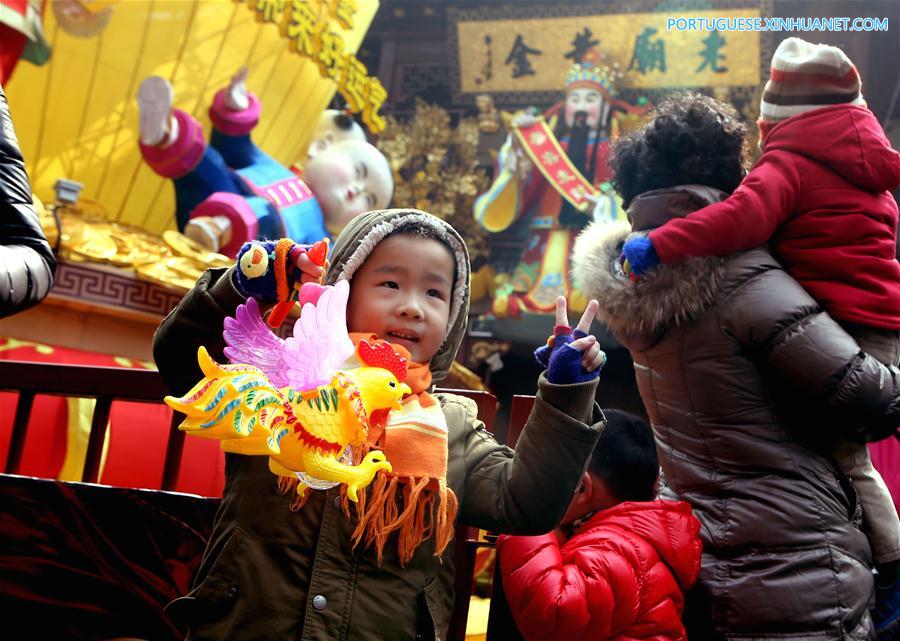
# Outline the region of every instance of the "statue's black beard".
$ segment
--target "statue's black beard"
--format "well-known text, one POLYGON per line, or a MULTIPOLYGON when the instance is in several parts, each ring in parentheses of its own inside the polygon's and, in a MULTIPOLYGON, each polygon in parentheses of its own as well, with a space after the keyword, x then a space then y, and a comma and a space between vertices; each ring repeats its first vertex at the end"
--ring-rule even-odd
MULTIPOLYGON (((579 111, 574 114, 572 123, 569 133, 568 155, 571 162, 588 181, 592 181, 592 176, 587 176, 587 151, 589 134, 590 130, 587 123, 589 115, 584 111, 579 111)), ((559 221, 562 226, 581 229, 586 225, 589 219, 585 214, 579 211, 564 198, 559 217, 559 221)))

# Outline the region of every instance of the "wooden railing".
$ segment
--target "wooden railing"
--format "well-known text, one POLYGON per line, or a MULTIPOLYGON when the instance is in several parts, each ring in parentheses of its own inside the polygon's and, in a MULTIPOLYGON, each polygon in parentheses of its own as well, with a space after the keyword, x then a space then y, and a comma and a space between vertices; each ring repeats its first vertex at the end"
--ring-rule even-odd
MULTIPOLYGON (((104 438, 113 400, 135 401, 159 404, 168 393, 158 372, 149 370, 11 361, 0 361, 0 390, 11 390, 19 393, 7 458, 4 467, 4 473, 19 474, 24 448, 28 423, 35 396, 39 394, 94 398, 96 402, 92 420, 82 478, 83 482, 97 483, 99 477, 104 438)), ((176 428, 183 418, 179 413, 173 413, 160 489, 172 490, 175 486, 183 452, 184 433, 176 428)))
MULTIPOLYGON (((135 401, 159 404, 168 391, 157 371, 108 367, 55 364, 0 360, 0 389, 19 393, 7 459, 4 466, 4 473, 17 474, 20 470, 28 423, 35 396, 39 394, 93 398, 97 400, 93 414, 82 481, 95 483, 98 479, 104 436, 113 400, 135 401)), ((174 490, 181 461, 185 433, 176 428, 183 418, 181 414, 173 413, 160 489, 174 490)), ((455 389, 440 389, 444 391, 472 398, 478 406, 478 416, 492 433, 497 409, 497 399, 489 392, 455 389)))
MULTIPOLYGON (((96 403, 92 420, 82 481, 95 484, 98 480, 104 438, 113 400, 159 403, 168 392, 158 372, 149 370, 7 361, 0 361, 0 390, 11 390, 19 393, 7 458, 3 467, 6 474, 19 474, 27 433, 27 428, 36 394, 94 398, 96 403)), ((455 563, 456 571, 455 587, 457 596, 448 634, 448 641, 464 641, 477 548, 492 544, 479 541, 477 529, 460 525, 456 533, 455 563)), ((181 464, 185 434, 177 428, 183 417, 173 412, 160 486, 162 490, 174 490, 181 464)), ((498 405, 495 397, 487 392, 451 389, 439 390, 472 398, 478 406, 478 415, 489 431, 493 430, 498 405)), ((510 418, 509 441, 513 447, 533 405, 533 397, 515 397, 510 418)), ((514 623, 505 619, 500 625, 492 610, 493 633, 489 632, 491 641, 513 638, 503 632, 511 625, 510 633, 516 634, 514 623)))

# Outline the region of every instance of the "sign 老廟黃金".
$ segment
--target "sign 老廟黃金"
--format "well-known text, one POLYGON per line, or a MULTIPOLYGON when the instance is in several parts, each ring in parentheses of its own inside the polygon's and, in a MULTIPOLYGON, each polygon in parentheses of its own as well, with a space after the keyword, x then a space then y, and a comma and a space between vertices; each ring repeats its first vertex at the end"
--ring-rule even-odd
POLYGON ((655 13, 609 14, 521 19, 485 20, 459 20, 456 24, 461 93, 559 91, 566 72, 593 46, 605 56, 603 63, 609 66, 617 63, 623 76, 616 84, 623 88, 659 89, 673 87, 725 87, 757 85, 760 81, 760 33, 749 31, 667 31, 667 18, 757 18, 762 15, 759 8, 655 13))

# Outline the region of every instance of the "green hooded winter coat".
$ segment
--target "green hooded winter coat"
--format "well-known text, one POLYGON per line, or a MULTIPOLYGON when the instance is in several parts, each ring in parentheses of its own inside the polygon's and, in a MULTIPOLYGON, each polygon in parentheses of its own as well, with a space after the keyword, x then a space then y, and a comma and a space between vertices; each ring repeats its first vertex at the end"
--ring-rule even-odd
MULTIPOLYGON (((226 455, 226 486, 212 535, 191 593, 169 605, 166 611, 191 626, 190 639, 295 641, 444 639, 454 603, 453 544, 437 558, 432 538, 419 547, 409 564, 401 568, 393 542, 388 542, 380 567, 372 550, 350 546, 356 519, 344 517, 337 490, 316 491, 298 513, 288 509, 291 498, 280 494, 264 457, 226 455)), ((497 443, 476 417, 476 406, 471 400, 448 394, 438 395, 449 429, 447 483, 459 499, 458 521, 469 525, 508 533, 533 534, 548 532, 559 522, 587 465, 604 420, 594 401, 596 382, 553 386, 541 375, 535 406, 515 452, 497 443)), ((160 371, 173 394, 183 394, 202 377, 195 359, 198 345, 205 345, 213 357, 223 361, 222 321, 244 300, 234 285, 232 269, 209 269, 162 324, 154 337, 154 355, 160 371)), ((451 227, 434 217, 412 210, 389 210, 365 214, 353 220, 336 241, 326 282, 335 282, 352 259, 354 271, 379 239, 403 221, 424 222, 455 240, 461 292, 452 329, 431 363, 435 382, 447 374, 465 330, 468 301, 468 259, 463 241, 451 227)))

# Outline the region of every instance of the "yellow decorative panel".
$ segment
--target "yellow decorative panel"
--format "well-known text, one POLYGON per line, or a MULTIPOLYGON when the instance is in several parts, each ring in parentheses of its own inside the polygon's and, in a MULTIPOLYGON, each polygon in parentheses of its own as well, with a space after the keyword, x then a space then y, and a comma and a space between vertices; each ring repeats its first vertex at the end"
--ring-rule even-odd
MULTIPOLYGON (((52 47, 51 61, 38 68, 22 60, 5 88, 34 192, 47 203, 54 200, 53 183, 63 177, 85 183, 81 197, 97 201, 112 220, 139 225, 154 232, 174 228, 174 192, 170 181, 154 174, 142 161, 138 145, 137 87, 148 74, 169 78, 175 89, 175 106, 192 114, 210 132, 207 110, 214 95, 243 63, 250 67, 248 87, 262 99, 262 116, 253 138, 263 150, 288 166, 303 153, 319 112, 327 106, 338 88, 334 81, 321 77, 316 62, 290 50, 276 23, 256 20, 256 0, 237 2, 229 0, 124 0, 117 2, 85 2, 94 11, 109 5, 113 10, 109 23, 97 37, 78 38, 61 29, 49 9, 44 16, 45 33, 52 47)), ((346 53, 356 53, 378 7, 378 0, 358 0, 350 29, 343 28, 325 1, 307 2, 332 31, 340 31, 346 53)), ((271 3, 285 11, 291 2, 271 3)))

